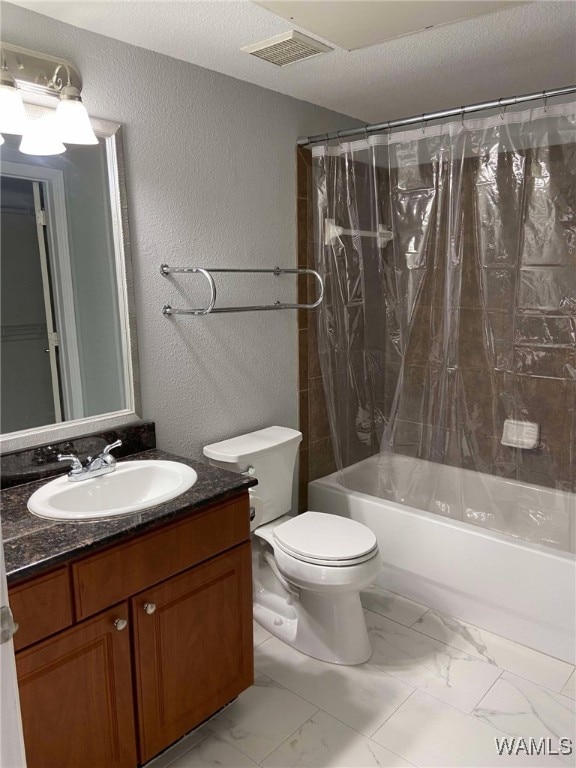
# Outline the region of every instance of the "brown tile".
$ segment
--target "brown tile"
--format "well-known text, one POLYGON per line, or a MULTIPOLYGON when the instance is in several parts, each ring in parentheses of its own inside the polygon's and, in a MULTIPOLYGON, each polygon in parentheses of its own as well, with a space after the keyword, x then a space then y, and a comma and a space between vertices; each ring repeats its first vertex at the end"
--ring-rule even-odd
POLYGON ((518 458, 519 479, 561 489, 571 491, 573 482, 572 470, 569 452, 555 449, 547 445, 542 445, 535 449, 522 451, 518 458), (549 482, 539 483, 535 480, 530 480, 531 474, 542 476, 546 476, 550 478, 549 482))
POLYGON ((299 309, 301 310, 297 310, 297 322, 299 330, 308 329, 309 314, 309 310, 305 310, 299 309))
POLYGON ((299 478, 298 511, 301 513, 307 510, 308 498, 309 466, 309 450, 301 448, 299 452, 299 478))
POLYGON ((308 302, 308 274, 299 274, 297 278, 297 287, 298 291, 297 295, 299 304, 304 304, 308 302))
POLYGON ((482 272, 482 301, 486 309, 504 311, 508 310, 515 305, 516 280, 517 270, 514 268, 500 269, 494 268, 485 268, 482 272))
POLYGON ((498 438, 493 438, 493 457, 492 474, 502 477, 514 479, 518 477, 518 473, 521 466, 521 449, 514 448, 502 445, 498 438))
POLYGON ((400 387, 397 412, 397 416, 401 419, 420 423, 424 422, 425 401, 428 370, 427 366, 405 366, 400 387))
POLYGON ((433 333, 432 322, 432 308, 430 307, 419 305, 415 310, 411 325, 405 356, 405 360, 409 364, 423 365, 432 362, 431 357, 433 333))
POLYGON ((383 405, 385 417, 389 418, 391 414, 401 369, 401 365, 397 362, 397 358, 392 358, 386 354, 384 360, 383 405))
POLYGON ((330 474, 336 470, 336 465, 333 452, 332 443, 330 438, 326 438, 310 444, 310 457, 309 468, 310 472, 309 479, 311 481, 330 474))
POLYGON ((309 198, 311 174, 311 154, 308 150, 308 158, 302 149, 303 148, 297 148, 297 196, 300 198, 309 198))
POLYGON ((305 239, 306 233, 299 226, 297 233, 297 267, 304 268, 308 267, 308 248, 309 248, 307 240, 305 239))
POLYGON ((492 472, 493 464, 494 443, 493 438, 485 435, 470 432, 465 429, 458 432, 450 432, 446 463, 466 469, 482 472, 488 474, 492 472))
POLYGON ((304 264, 305 265, 307 258, 307 245, 310 238, 310 234, 308 228, 309 222, 308 201, 303 198, 297 198, 297 233, 298 253, 299 257, 297 263, 302 264, 301 258, 305 259, 304 264))
POLYGON ((567 384, 563 380, 533 377, 517 376, 515 380, 515 389, 516 419, 533 422, 540 424, 540 443, 553 451, 567 451, 569 447, 565 442, 565 424, 566 418, 567 384))
POLYGON ((309 400, 309 412, 310 442, 312 443, 330 436, 330 427, 327 410, 323 382, 322 378, 310 379, 309 400))
POLYGON ((298 331, 298 354, 299 374, 298 378, 299 382, 299 390, 304 390, 308 388, 309 368, 309 335, 308 330, 303 329, 298 331))
POLYGON ((518 313, 515 330, 515 340, 516 344, 534 346, 543 345, 551 345, 555 347, 572 347, 576 341, 575 334, 576 329, 572 318, 564 316, 563 317, 539 315, 526 315, 518 313))
POLYGON ((430 266, 425 270, 419 293, 418 302, 426 306, 444 307, 445 301, 444 293, 445 277, 445 270, 440 266, 436 265, 432 267, 430 266))
POLYGON ((495 406, 496 422, 494 437, 501 439, 503 428, 503 423, 505 419, 512 419, 516 418, 515 375, 509 372, 497 371, 493 372, 496 383, 496 402, 495 406))
POLYGON ((519 467, 516 480, 517 479, 522 482, 550 488, 558 488, 557 480, 552 474, 537 472, 531 469, 526 469, 522 467, 519 467))
POLYGON ((317 212, 314 210, 312 196, 308 198, 307 212, 307 216, 306 221, 307 225, 308 241, 310 244, 314 244, 318 237, 318 225, 316 221, 317 212))
POLYGON ((311 167, 312 165, 312 152, 311 148, 299 146, 297 151, 299 152, 302 158, 307 165, 311 167))
POLYGON ((310 379, 322 377, 322 374, 318 349, 318 329, 319 315, 316 313, 311 313, 309 321, 308 332, 308 374, 310 379))
POLYGON ((567 379, 571 378, 571 372, 575 367, 575 357, 572 349, 539 347, 521 347, 517 346, 514 350, 514 369, 516 373, 527 375, 567 379))
POLYGON ((458 335, 458 364, 461 369, 475 369, 486 370, 494 367, 486 343, 484 320, 483 312, 477 310, 461 309, 459 314, 458 335))
MULTIPOLYGON (((501 435, 504 418, 508 415, 504 409, 506 398, 501 402, 500 395, 500 388, 503 384, 503 379, 496 372, 489 370, 460 370, 459 382, 458 413, 460 423, 464 425, 468 433, 487 436, 497 436, 501 435)), ((509 387, 511 399, 513 395, 513 384, 511 375, 509 387)))
POLYGON ((442 412, 443 400, 443 368, 432 366, 405 366, 398 401, 397 414, 399 418, 412 422, 435 425, 442 412))
POLYGON ((500 370, 504 370, 508 371, 512 369, 513 361, 513 341, 514 319, 513 314, 509 312, 495 312, 491 311, 485 313, 486 329, 486 342, 488 350, 488 357, 492 362, 492 367, 500 370))
POLYGON ((415 457, 419 455, 422 438, 422 424, 397 419, 393 425, 391 437, 392 443, 391 448, 394 453, 415 457))
POLYGON ((576 456, 576 381, 567 381, 566 403, 565 410, 564 435, 564 445, 576 456))
POLYGON ((309 405, 309 390, 304 390, 299 392, 299 429, 302 433, 303 436, 301 444, 302 448, 307 448, 309 443, 310 428, 309 405))
POLYGON ((462 308, 481 310, 483 305, 480 291, 479 272, 473 246, 467 246, 464 251, 462 263, 461 282, 459 304, 462 308))
MULTIPOLYGON (((310 242, 308 229, 306 226, 302 227, 299 218, 298 222, 297 237, 297 263, 298 267, 307 268, 311 266, 314 259, 314 245, 310 242)), ((303 205, 303 201, 298 200, 298 206, 303 205)))

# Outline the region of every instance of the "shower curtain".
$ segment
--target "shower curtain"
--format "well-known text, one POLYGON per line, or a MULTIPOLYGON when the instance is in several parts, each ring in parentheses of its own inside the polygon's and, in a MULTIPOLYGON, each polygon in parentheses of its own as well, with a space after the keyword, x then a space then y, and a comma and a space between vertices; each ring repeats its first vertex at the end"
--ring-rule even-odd
POLYGON ((319 353, 335 456, 343 484, 351 483, 343 468, 374 455, 373 494, 561 549, 573 549, 576 412, 576 102, 433 126, 422 125, 400 133, 388 133, 350 142, 330 142, 312 148, 315 262, 326 283, 325 299, 318 315, 319 353), (493 498, 489 475, 517 481, 507 489, 515 498, 493 498), (557 489, 540 503, 526 484, 557 489), (538 425, 511 439, 514 422, 538 425), (524 449, 513 444, 518 438, 526 440, 524 449))

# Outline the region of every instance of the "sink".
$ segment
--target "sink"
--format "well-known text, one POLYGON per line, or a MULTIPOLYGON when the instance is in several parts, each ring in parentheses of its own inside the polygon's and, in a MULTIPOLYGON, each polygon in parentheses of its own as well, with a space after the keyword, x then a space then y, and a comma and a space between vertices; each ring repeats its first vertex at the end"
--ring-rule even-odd
POLYGON ((69 481, 67 476, 60 477, 45 484, 31 495, 28 501, 28 510, 39 517, 62 521, 72 521, 95 520, 138 512, 168 501, 190 489, 197 480, 197 473, 189 466, 178 462, 155 460, 137 460, 118 463, 113 473, 76 482, 69 481))

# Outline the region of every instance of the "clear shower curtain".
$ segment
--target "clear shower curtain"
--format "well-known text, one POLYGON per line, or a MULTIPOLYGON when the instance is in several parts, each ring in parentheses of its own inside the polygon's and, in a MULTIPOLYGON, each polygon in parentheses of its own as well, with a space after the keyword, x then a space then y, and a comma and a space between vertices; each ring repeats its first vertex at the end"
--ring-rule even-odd
MULTIPOLYGON (((319 352, 336 462, 340 470, 368 457, 379 456, 371 473, 371 493, 560 549, 573 550, 576 413, 576 107, 574 103, 414 129, 346 143, 333 142, 313 147, 314 231, 316 267, 327 281, 325 299, 318 317, 319 352), (531 449, 505 445, 502 440, 506 420, 538 424, 539 433, 531 449), (522 484, 556 489, 540 503, 522 484), (518 482, 499 485, 496 500, 490 476, 518 482)), ((343 484, 354 482, 342 471, 343 484)))

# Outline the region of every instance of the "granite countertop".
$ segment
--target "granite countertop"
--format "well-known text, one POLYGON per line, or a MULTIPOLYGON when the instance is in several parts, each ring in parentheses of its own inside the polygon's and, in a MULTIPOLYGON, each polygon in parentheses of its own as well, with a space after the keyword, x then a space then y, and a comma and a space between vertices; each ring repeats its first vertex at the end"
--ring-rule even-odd
POLYGON ((132 460, 174 460, 189 465, 197 471, 198 479, 194 486, 186 492, 167 502, 141 512, 97 521, 73 522, 57 522, 37 517, 27 510, 27 500, 34 491, 44 485, 46 481, 39 481, 28 483, 4 490, 0 494, 3 539, 8 582, 13 583, 37 574, 58 564, 176 519, 183 511, 198 508, 209 503, 226 499, 256 484, 256 479, 183 458, 158 450, 149 450, 123 459, 121 463, 132 460))

